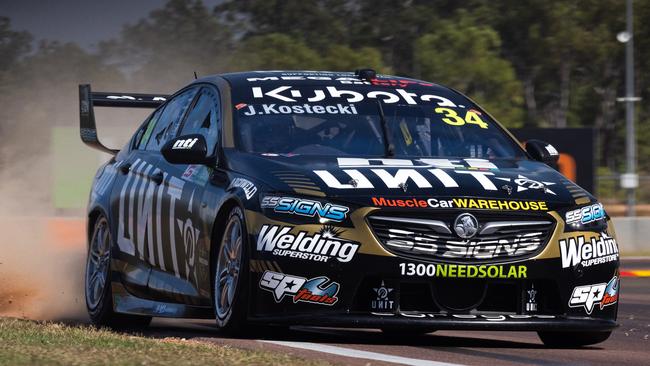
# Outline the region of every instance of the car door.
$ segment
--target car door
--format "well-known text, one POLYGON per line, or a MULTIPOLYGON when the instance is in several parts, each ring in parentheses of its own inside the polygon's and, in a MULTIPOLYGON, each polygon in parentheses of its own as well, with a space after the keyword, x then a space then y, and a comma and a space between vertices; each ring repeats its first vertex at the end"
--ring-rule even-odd
POLYGON ((199 88, 193 87, 181 92, 153 113, 146 124, 136 134, 136 138, 141 135, 140 140, 132 143, 131 150, 119 164, 120 176, 114 187, 111 209, 117 227, 115 236, 120 255, 129 268, 123 270, 125 283, 147 290, 151 268, 167 271, 174 268, 174 256, 165 244, 169 242, 171 220, 167 219, 173 214, 173 209, 165 205, 165 196, 169 194, 169 186, 163 182, 169 179, 169 175, 161 164, 160 148, 167 140, 175 135, 184 115, 199 88))
MULTIPOLYGON (((164 183, 169 194, 164 197, 168 206, 172 208, 173 215, 169 219, 174 221, 175 229, 174 235, 169 237, 171 250, 175 253, 178 267, 174 267, 175 275, 182 280, 187 281, 186 285, 191 286, 192 291, 183 293, 189 297, 184 300, 194 303, 199 301, 198 297, 206 297, 201 293, 200 289, 209 289, 209 261, 209 246, 211 222, 209 215, 205 215, 204 209, 208 206, 205 202, 204 195, 213 168, 202 164, 171 164, 162 159, 161 164, 165 172, 169 173, 169 177, 164 183)), ((181 125, 177 136, 192 134, 201 134, 206 138, 208 149, 208 155, 215 154, 220 129, 221 113, 219 105, 219 92, 211 86, 204 86, 200 90, 184 120, 181 125)))
POLYGON ((133 137, 128 146, 124 148, 116 158, 116 168, 118 172, 112 191, 110 205, 110 214, 116 246, 113 256, 125 264, 121 269, 125 284, 132 290, 145 290, 147 286, 150 265, 149 260, 149 249, 153 242, 155 233, 153 229, 153 216, 152 199, 160 188, 158 182, 160 175, 160 170, 156 168, 159 158, 159 154, 145 149, 147 141, 163 112, 164 107, 160 107, 150 115, 133 137))

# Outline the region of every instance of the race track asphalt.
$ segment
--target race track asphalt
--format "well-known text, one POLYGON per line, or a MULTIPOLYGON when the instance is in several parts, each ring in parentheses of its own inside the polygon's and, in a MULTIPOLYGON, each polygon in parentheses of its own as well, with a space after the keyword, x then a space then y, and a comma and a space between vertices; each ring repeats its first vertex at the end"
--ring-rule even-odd
MULTIPOLYGON (((376 330, 342 329, 295 327, 286 332, 268 334, 261 339, 245 339, 225 337, 216 332, 210 321, 156 319, 145 334, 152 337, 179 337, 228 345, 241 348, 273 350, 295 354, 305 358, 326 360, 335 364, 350 365, 382 365, 395 364, 418 365, 504 365, 527 364, 550 365, 650 365, 650 277, 626 277, 621 280, 621 297, 619 309, 619 327, 606 342, 593 346, 576 349, 546 349, 534 332, 489 332, 467 331, 441 331, 421 336, 389 337, 376 330)), ((650 269, 650 260, 635 263, 650 269)))

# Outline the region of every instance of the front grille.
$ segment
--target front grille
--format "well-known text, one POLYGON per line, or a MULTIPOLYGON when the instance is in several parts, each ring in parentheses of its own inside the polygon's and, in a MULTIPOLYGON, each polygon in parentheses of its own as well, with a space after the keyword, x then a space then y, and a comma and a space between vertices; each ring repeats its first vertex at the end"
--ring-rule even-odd
POLYGON ((479 222, 478 232, 472 239, 462 239, 453 232, 452 223, 457 215, 447 214, 433 219, 425 218, 379 215, 367 217, 369 224, 382 245, 389 251, 398 255, 417 259, 463 263, 495 263, 531 257, 541 251, 551 236, 555 224, 547 216, 541 217, 523 216, 514 218, 510 216, 506 218, 499 215, 476 215, 479 222))

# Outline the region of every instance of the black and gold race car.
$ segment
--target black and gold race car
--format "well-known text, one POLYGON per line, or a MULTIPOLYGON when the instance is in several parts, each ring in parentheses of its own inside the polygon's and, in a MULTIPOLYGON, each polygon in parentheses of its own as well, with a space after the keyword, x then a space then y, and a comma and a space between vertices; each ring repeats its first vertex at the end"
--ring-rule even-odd
POLYGON ((550 167, 559 158, 555 147, 537 140, 526 141, 525 148, 482 108, 459 92, 435 83, 383 75, 366 68, 357 72, 263 71, 201 77, 171 96, 92 92, 89 85, 80 85, 81 139, 90 146, 115 154, 95 175, 88 207, 88 255, 85 286, 87 308, 95 325, 147 325, 152 317, 215 318, 218 328, 231 332, 264 325, 294 325, 379 328, 387 332, 426 332, 442 329, 471 329, 537 331, 545 345, 576 346, 603 342, 617 325, 619 253, 611 221, 594 197, 550 167), (97 139, 94 106, 155 108, 120 151, 108 149, 97 139))

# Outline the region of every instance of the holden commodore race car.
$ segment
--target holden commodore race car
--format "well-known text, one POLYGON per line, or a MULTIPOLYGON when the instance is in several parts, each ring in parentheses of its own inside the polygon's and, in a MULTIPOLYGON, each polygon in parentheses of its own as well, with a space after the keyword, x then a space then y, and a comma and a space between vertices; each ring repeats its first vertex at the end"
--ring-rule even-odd
POLYGON ((85 279, 86 303, 93 324, 112 326, 146 326, 153 317, 214 318, 222 331, 238 332, 260 326, 289 326, 294 325, 377 328, 389 333, 423 333, 443 329, 536 331, 546 345, 568 347, 604 342, 616 326, 619 291, 619 251, 612 224, 602 205, 590 194, 551 168, 560 155, 552 145, 533 139, 522 145, 480 106, 459 92, 432 82, 382 75, 367 68, 356 72, 264 71, 225 74, 199 78, 173 95, 92 92, 89 85, 80 85, 80 138, 90 146, 115 155, 96 172, 88 204, 88 256, 85 279), (121 150, 113 150, 100 143, 95 124, 94 107, 138 107, 154 109, 121 150))

